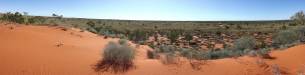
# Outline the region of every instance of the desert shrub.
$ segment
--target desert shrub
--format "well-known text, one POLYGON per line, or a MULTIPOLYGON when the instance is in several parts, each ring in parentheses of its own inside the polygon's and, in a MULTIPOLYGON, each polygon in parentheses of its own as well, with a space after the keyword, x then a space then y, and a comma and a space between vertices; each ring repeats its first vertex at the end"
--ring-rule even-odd
POLYGON ((191 49, 185 48, 180 49, 179 51, 181 55, 181 56, 185 57, 189 59, 195 59, 200 60, 204 59, 203 52, 204 51, 199 51, 191 49))
POLYGON ((91 27, 95 27, 95 22, 91 21, 88 21, 86 24, 91 27))
POLYGON ((129 40, 132 40, 138 43, 139 41, 143 41, 147 40, 148 36, 145 34, 147 33, 141 30, 136 30, 132 32, 128 35, 129 40))
POLYGON ((272 59, 272 57, 268 54, 270 53, 270 49, 268 48, 265 48, 261 49, 256 52, 258 56, 262 57, 263 58, 272 59))
POLYGON ((215 51, 209 50, 211 51, 207 51, 205 54, 205 58, 208 59, 218 59, 228 57, 232 56, 231 55, 231 51, 229 50, 223 50, 215 51))
POLYGON ((280 29, 286 30, 288 28, 286 27, 288 26, 284 25, 280 27, 282 28, 280 29))
POLYGON ((147 54, 148 59, 153 59, 157 58, 157 53, 154 51, 149 50, 148 49, 147 54))
POLYGON ((253 50, 250 51, 246 54, 248 55, 252 57, 253 57, 257 56, 257 52, 253 50))
POLYGON ((134 66, 133 63, 133 61, 135 53, 134 49, 130 47, 126 44, 118 44, 113 42, 109 42, 104 50, 103 55, 103 59, 97 63, 95 67, 95 71, 100 72, 111 71, 116 73, 119 72, 124 72, 128 70, 134 66))
POLYGON ((13 13, 10 12, 3 14, 1 18, 3 20, 13 22, 18 23, 22 24, 20 23, 25 23, 25 19, 23 15, 21 13, 17 12, 13 13))
POLYGON ((163 58, 161 60, 162 63, 165 64, 175 64, 177 62, 176 58, 177 60, 177 55, 176 57, 175 53, 165 53, 163 58))
POLYGON ((238 29, 242 29, 243 27, 241 25, 237 25, 236 29, 237 28, 238 29))
POLYGON ((120 43, 118 44, 123 45, 128 43, 129 42, 125 39, 121 39, 117 41, 120 43))
POLYGON ((289 23, 289 26, 296 26, 298 24, 294 23, 289 23))
POLYGON ((172 45, 165 45, 163 44, 159 46, 159 49, 157 49, 157 52, 162 53, 166 53, 173 52, 177 49, 172 45))
POLYGON ((36 17, 32 17, 28 19, 28 23, 33 24, 38 23, 36 24, 41 24, 45 23, 46 19, 46 18, 39 16, 34 16, 36 17))
POLYGON ((193 39, 193 35, 189 33, 187 33, 183 36, 185 36, 185 40, 189 41, 193 39))
POLYGON ((245 37, 241 37, 240 39, 235 40, 234 45, 234 49, 237 50, 242 50, 242 51, 246 49, 253 49, 255 47, 256 43, 255 38, 253 37, 247 36, 243 36, 245 37))
POLYGON ((179 36, 179 33, 176 31, 172 31, 167 34, 168 37, 171 41, 171 43, 174 43, 179 36))
POLYGON ((85 30, 89 30, 88 31, 93 33, 97 33, 98 32, 94 29, 95 28, 89 27, 85 30))
POLYGON ((180 50, 179 48, 180 55, 189 59, 191 59, 194 51, 190 49, 186 48, 181 48, 180 50))
POLYGON ((284 30, 286 31, 281 31, 275 35, 273 39, 273 43, 280 45, 290 44, 296 42, 298 40, 298 36, 296 32, 289 30, 284 30))

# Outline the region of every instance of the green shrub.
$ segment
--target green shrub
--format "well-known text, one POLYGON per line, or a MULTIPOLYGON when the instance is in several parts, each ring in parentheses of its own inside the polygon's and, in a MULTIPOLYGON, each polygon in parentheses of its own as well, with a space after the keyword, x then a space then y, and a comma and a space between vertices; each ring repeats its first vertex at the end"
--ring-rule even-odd
POLYGON ((95 67, 95 71, 100 72, 111 71, 116 73, 119 72, 124 72, 128 70, 134 66, 133 64, 133 60, 135 55, 135 50, 127 45, 128 44, 118 44, 113 42, 109 42, 104 50, 103 55, 103 59, 99 62, 98 63, 95 67))
POLYGON ((246 49, 253 49, 255 47, 256 43, 255 38, 254 37, 244 36, 245 37, 241 37, 240 39, 235 40, 234 45, 234 49, 236 50, 240 50, 244 51, 246 49))
POLYGON ((275 35, 273 39, 273 43, 281 45, 290 44, 295 42, 299 39, 297 33, 293 31, 289 30, 284 30, 286 31, 281 31, 275 35))

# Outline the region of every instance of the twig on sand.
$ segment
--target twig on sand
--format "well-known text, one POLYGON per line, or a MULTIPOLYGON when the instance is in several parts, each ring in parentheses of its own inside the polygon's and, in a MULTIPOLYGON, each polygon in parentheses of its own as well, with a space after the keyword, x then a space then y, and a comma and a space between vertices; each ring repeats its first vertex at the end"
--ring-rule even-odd
POLYGON ((60 47, 64 45, 62 42, 59 42, 55 45, 58 47, 60 47))

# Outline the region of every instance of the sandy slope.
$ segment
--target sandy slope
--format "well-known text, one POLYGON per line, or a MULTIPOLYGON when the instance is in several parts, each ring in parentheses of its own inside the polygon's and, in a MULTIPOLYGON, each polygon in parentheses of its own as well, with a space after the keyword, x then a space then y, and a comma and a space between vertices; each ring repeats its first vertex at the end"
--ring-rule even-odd
MULTIPOLYGON (((85 32, 81 32, 76 29, 69 29, 65 31, 58 27, 38 26, 10 25, 6 25, 0 24, 0 75, 94 75, 98 74, 92 70, 92 65, 94 65, 100 58, 101 51, 108 42, 112 40, 118 40, 116 39, 104 39, 101 37, 91 33, 85 32), (59 47, 56 45, 60 45, 59 47)), ((137 53, 135 62, 136 68, 124 73, 118 75, 268 75, 272 74, 272 69, 269 65, 278 64, 281 70, 285 71, 286 74, 294 75, 298 72, 305 68, 304 63, 305 65, 305 45, 301 45, 289 49, 284 51, 276 51, 271 54, 277 59, 267 60, 262 60, 258 58, 249 57, 231 58, 222 59, 216 60, 205 61, 204 65, 198 65, 202 68, 200 70, 196 70, 191 67, 187 60, 184 60, 182 57, 178 64, 168 65, 164 65, 159 60, 146 59, 146 50, 151 49, 147 46, 141 46, 137 49, 137 53), (262 65, 262 62, 265 62, 265 65, 262 65)), ((112 75, 112 73, 104 73, 101 75, 112 75)))

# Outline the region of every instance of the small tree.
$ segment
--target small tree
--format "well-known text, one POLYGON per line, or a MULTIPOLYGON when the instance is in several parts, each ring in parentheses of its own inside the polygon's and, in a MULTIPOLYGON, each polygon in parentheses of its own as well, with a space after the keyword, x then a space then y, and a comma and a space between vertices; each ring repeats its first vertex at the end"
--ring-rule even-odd
POLYGON ((291 17, 291 21, 292 20, 297 24, 305 25, 305 16, 303 11, 300 11, 298 12, 294 15, 291 17))

